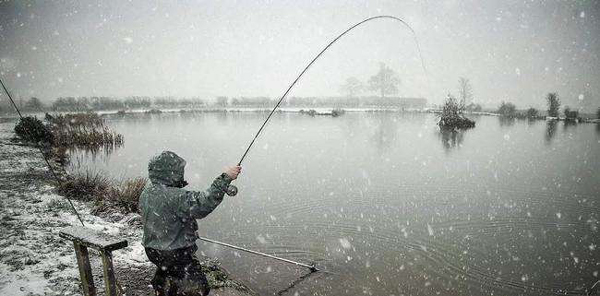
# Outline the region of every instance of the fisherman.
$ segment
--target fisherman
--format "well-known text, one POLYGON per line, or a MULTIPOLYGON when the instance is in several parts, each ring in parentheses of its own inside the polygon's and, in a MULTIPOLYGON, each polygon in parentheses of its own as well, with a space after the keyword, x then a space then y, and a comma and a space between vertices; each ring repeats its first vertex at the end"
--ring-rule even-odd
POLYGON ((158 267, 151 283, 157 295, 208 295, 210 290, 205 276, 201 270, 201 266, 195 255, 197 248, 196 242, 198 225, 196 220, 206 217, 220 204, 231 181, 236 179, 241 170, 240 166, 228 167, 226 171, 217 177, 206 191, 189 191, 182 188, 188 184, 184 179, 185 160, 169 150, 162 153, 152 158, 149 163, 148 168, 150 182, 146 185, 140 197, 139 203, 143 224, 143 245, 150 261, 158 267))

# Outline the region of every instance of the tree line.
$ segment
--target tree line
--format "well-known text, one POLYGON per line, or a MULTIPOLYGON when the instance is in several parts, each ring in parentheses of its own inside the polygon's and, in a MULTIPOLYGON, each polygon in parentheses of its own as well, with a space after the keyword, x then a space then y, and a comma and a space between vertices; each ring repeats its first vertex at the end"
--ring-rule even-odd
MULTIPOLYGON (((540 114, 540 111, 532 107, 528 108, 525 112, 519 112, 513 103, 502 101, 496 112, 503 117, 510 118, 544 119, 545 117, 540 114)), ((561 102, 558 93, 554 92, 546 95, 545 99, 547 107, 547 116, 549 117, 558 119, 562 115, 560 114, 561 102)), ((563 110, 563 117, 567 120, 580 120, 581 118, 578 110, 572 110, 569 106, 565 106, 563 110)), ((600 108, 598 108, 596 116, 600 119, 600 108)))
MULTIPOLYGON (((482 111, 481 105, 472 103, 474 97, 472 87, 468 78, 460 77, 458 83, 458 98, 449 93, 444 105, 445 109, 449 103, 455 105, 459 113, 466 111, 482 111)), ((503 117, 512 118, 546 119, 537 108, 531 107, 523 111, 519 111, 514 103, 502 101, 499 106, 494 112, 503 117)), ((554 118, 561 117, 560 108, 561 110, 561 101, 557 92, 553 92, 547 94, 544 100, 547 106, 547 116, 554 118)), ((578 110, 572 110, 569 106, 565 106, 562 115, 566 120, 580 120, 580 115, 578 110)), ((596 112, 597 118, 600 118, 600 106, 596 112)), ((586 96, 591 102, 591 94, 586 91, 586 96)))

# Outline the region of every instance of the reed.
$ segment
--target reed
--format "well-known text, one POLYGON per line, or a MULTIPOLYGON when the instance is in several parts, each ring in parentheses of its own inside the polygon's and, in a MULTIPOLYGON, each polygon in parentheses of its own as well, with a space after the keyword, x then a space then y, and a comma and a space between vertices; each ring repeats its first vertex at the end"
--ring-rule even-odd
POLYGON ((53 116, 47 114, 46 119, 50 124, 50 129, 54 137, 54 143, 59 146, 75 146, 84 147, 93 146, 97 147, 104 146, 119 146, 123 144, 123 136, 111 130, 105 123, 104 119, 97 114, 93 113, 81 113, 79 114, 70 114, 53 116))
POLYGON ((93 213, 96 214, 117 211, 123 213, 127 213, 138 212, 138 204, 139 198, 147 182, 147 179, 138 177, 138 178, 129 179, 118 182, 110 179, 100 172, 87 170, 85 172, 69 176, 66 180, 60 183, 57 188, 59 193, 73 199, 94 202, 94 206, 93 213))
POLYGON ((58 193, 67 197, 78 200, 89 201, 101 198, 111 188, 111 184, 110 180, 99 172, 86 170, 88 171, 70 176, 64 181, 57 185, 58 193))
POLYGON ((117 186, 112 187, 109 191, 108 198, 108 202, 107 206, 118 209, 122 212, 127 213, 138 212, 138 206, 139 198, 147 182, 147 179, 139 177, 135 178, 129 179, 122 182, 117 186))

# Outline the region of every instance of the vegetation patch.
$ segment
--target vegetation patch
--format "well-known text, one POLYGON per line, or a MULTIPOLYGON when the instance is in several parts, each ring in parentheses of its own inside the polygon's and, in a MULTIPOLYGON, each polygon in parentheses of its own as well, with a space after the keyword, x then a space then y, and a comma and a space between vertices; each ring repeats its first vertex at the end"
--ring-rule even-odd
POLYGON ((328 116, 337 117, 343 115, 345 112, 345 110, 340 108, 336 108, 329 112, 319 112, 313 109, 306 110, 302 109, 298 113, 308 115, 312 117, 319 115, 324 115, 328 116))
POLYGON ((73 114, 59 115, 53 116, 46 113, 46 120, 47 120, 57 146, 99 147, 104 146, 119 146, 123 144, 123 136, 109 129, 106 125, 104 119, 95 113, 82 113, 80 114, 73 114))
POLYGON ((57 185, 58 193, 69 198, 86 201, 102 198, 107 193, 111 187, 110 180, 99 172, 85 171, 87 172, 72 175, 65 181, 64 181, 57 185))
POLYGON ((576 110, 572 110, 568 107, 565 107, 564 112, 566 122, 567 121, 576 122, 580 121, 579 112, 576 110))
POLYGON ((337 109, 333 109, 331 113, 333 114, 330 114, 334 117, 337 117, 343 115, 345 112, 345 110, 340 108, 335 108, 337 109))
POLYGON ((60 183, 57 187, 60 194, 73 199, 85 201, 93 201, 95 205, 93 211, 96 214, 117 210, 122 213, 138 213, 138 204, 139 198, 147 181, 145 178, 139 178, 129 179, 118 183, 104 176, 101 172, 87 171, 86 172, 69 176, 66 181, 60 183))
POLYGON ((475 122, 472 120, 464 116, 463 113, 465 108, 463 103, 459 103, 456 98, 449 95, 444 104, 442 111, 440 115, 440 119, 438 123, 438 126, 443 129, 466 129, 475 127, 475 122))
POLYGON ((120 212, 125 214, 130 213, 139 213, 138 205, 140 196, 147 182, 146 178, 136 177, 138 178, 128 179, 117 184, 111 183, 104 194, 96 197, 95 204, 94 213, 99 213, 110 212, 116 209, 120 212))
POLYGON ((508 118, 516 118, 517 116, 516 106, 514 104, 505 102, 503 101, 497 111, 497 115, 498 114, 503 117, 508 118))
POLYGON ((18 124, 14 128, 16 135, 25 141, 29 142, 40 143, 53 143, 53 135, 48 127, 40 120, 35 117, 24 117, 19 120, 18 124))
POLYGON ((162 112, 161 110, 157 109, 151 109, 147 111, 144 112, 147 114, 161 114, 162 112))

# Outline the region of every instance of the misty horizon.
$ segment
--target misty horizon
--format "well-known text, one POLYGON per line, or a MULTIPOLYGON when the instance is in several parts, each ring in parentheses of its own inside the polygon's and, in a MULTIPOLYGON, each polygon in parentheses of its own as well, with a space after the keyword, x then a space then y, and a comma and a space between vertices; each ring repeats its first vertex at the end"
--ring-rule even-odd
POLYGON ((558 92, 564 106, 596 108, 600 105, 600 41, 600 3, 593 1, 569 2, 555 1, 545 2, 497 1, 389 2, 385 1, 359 3, 281 2, 275 3, 226 1, 217 3, 192 2, 183 4, 109 1, 96 3, 61 2, 9 2, 0 3, 0 74, 16 97, 39 97, 45 104, 59 97, 90 97, 95 96, 122 97, 138 96, 161 97, 279 97, 304 66, 333 38, 345 29, 367 17, 383 14, 399 16, 412 26, 419 41, 427 71, 422 70, 415 42, 409 30, 392 22, 376 21, 355 30, 340 40, 311 68, 292 91, 289 97, 322 97, 343 96, 339 89, 347 78, 354 77, 364 81, 377 72, 380 63, 385 63, 398 73, 401 82, 397 97, 424 97, 432 104, 440 104, 448 93, 457 94, 459 76, 472 81, 475 102, 487 106, 496 106, 502 101, 514 102, 519 108, 533 107, 544 108, 546 93, 558 92))

